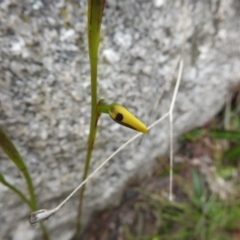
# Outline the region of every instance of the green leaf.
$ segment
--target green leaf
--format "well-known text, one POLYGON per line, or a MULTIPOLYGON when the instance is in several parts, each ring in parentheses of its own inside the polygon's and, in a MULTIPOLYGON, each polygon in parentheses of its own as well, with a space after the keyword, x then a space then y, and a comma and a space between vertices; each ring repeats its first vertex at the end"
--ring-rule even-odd
POLYGON ((24 171, 26 168, 25 164, 22 158, 14 145, 10 139, 7 135, 0 126, 0 145, 3 150, 9 158, 17 167, 20 171, 24 171))
MULTIPOLYGON (((3 175, 0 172, 0 182, 18 195, 24 203, 26 203, 32 211, 38 210, 37 209, 37 204, 35 196, 34 191, 32 180, 25 164, 21 156, 11 140, 10 139, 0 126, 0 145, 3 150, 9 158, 17 167, 22 173, 26 181, 28 189, 30 196, 30 200, 28 200, 22 192, 14 186, 5 180, 3 175)), ((44 237, 44 239, 48 240, 50 239, 48 235, 47 231, 43 223, 40 223, 40 227, 43 233, 44 237)))
POLYGON ((11 184, 7 181, 6 181, 4 177, 0 172, 0 182, 8 188, 14 192, 20 197, 23 202, 25 202, 31 209, 31 204, 30 202, 20 190, 11 184))
POLYGON ((202 197, 203 193, 203 187, 201 177, 199 173, 196 169, 192 169, 191 171, 192 179, 194 194, 196 198, 197 197, 199 200, 202 197))
POLYGON ((229 160, 234 160, 240 157, 240 144, 238 144, 232 147, 227 151, 223 154, 224 158, 228 159, 229 160))
POLYGON ((217 172, 219 176, 226 179, 227 178, 231 177, 234 170, 234 167, 230 166, 224 166, 224 169, 223 167, 219 169, 218 170, 217 172))
POLYGON ((198 129, 194 129, 184 134, 180 137, 180 140, 185 140, 194 141, 206 134, 206 130, 201 128, 196 128, 198 129))
POLYGON ((13 143, 0 126, 0 146, 1 146, 3 150, 9 158, 17 167, 22 173, 26 181, 28 188, 28 189, 30 196, 31 210, 36 210, 37 208, 36 200, 35 196, 34 191, 32 180, 25 164, 21 156, 16 148, 13 143))
POLYGON ((100 38, 100 31, 101 23, 103 12, 104 7, 105 3, 105 0, 88 0, 88 38, 89 50, 89 54, 91 65, 94 61, 94 64, 97 64, 97 59, 99 42, 100 38))
POLYGON ((239 131, 223 130, 216 129, 212 129, 211 131, 210 129, 210 134, 212 138, 223 139, 236 140, 240 140, 240 133, 239 131))

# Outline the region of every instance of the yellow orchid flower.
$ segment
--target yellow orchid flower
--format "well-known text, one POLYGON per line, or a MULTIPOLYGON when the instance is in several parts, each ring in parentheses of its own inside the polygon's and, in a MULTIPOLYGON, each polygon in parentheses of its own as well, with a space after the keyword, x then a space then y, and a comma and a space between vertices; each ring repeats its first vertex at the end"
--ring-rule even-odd
POLYGON ((122 125, 130 128, 143 133, 147 133, 147 127, 138 119, 124 107, 116 103, 111 103, 113 104, 103 106, 102 111, 102 112, 107 113, 109 113, 110 117, 116 122, 122 125))

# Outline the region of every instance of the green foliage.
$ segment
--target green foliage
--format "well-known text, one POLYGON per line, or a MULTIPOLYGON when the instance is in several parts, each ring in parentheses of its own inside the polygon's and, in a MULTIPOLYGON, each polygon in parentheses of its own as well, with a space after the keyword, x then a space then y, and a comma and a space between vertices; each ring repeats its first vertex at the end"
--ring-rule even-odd
MULTIPOLYGON (((98 51, 100 39, 100 33, 102 17, 105 4, 105 0, 88 0, 88 45, 91 73, 91 113, 90 128, 87 145, 87 149, 83 174, 82 175, 82 182, 87 178, 89 167, 97 130, 97 123, 103 109, 103 100, 98 101, 97 92, 97 75, 98 55, 98 51)), ((27 199, 21 191, 14 186, 7 182, 2 174, 0 174, 0 182, 16 193, 22 200, 24 202, 29 205, 29 206, 32 211, 37 211, 37 205, 35 197, 34 190, 31 178, 27 168, 22 158, 14 145, 4 132, 0 127, 0 144, 3 149, 9 158, 22 173, 27 183, 30 199, 27 199)), ((116 109, 121 109, 121 113, 124 112, 124 118, 120 122, 116 116, 115 116, 113 111, 109 111, 110 116, 114 115, 114 120, 123 125, 145 133, 147 132, 146 126, 120 105, 116 106, 111 104, 112 108, 116 109)), ((81 228, 81 221, 82 203, 84 194, 85 186, 83 186, 80 192, 78 212, 76 223, 76 233, 73 239, 78 239, 81 228)), ((67 8, 61 8, 60 13, 64 21, 66 29, 69 27, 67 8)), ((43 231, 46 239, 48 238, 44 227, 45 226, 41 225, 43 231)))
MULTIPOLYGON (((97 122, 100 116, 100 109, 97 104, 97 73, 98 55, 98 51, 100 36, 100 31, 101 23, 105 1, 106 0, 88 0, 88 46, 90 62, 91 76, 91 118, 90 127, 87 146, 87 151, 85 160, 84 171, 82 177, 83 182, 87 177, 90 164, 91 157, 94 145, 96 135, 97 127, 97 122)), ((84 185, 80 191, 78 211, 76 223, 76 232, 73 239, 78 239, 80 234, 81 228, 82 203, 83 201, 85 187, 84 185)), ((100 99, 100 105, 102 103, 100 99)))
POLYGON ((14 145, 10 139, 7 135, 0 126, 0 145, 1 147, 9 158, 16 166, 20 171, 25 171, 26 167, 24 162, 22 158, 14 145))
POLYGON ((144 199, 141 203, 141 207, 152 213, 156 217, 155 224, 156 224, 154 232, 150 235, 144 235, 136 236, 131 229, 126 226, 124 228, 126 239, 129 240, 133 239, 138 240, 184 240, 188 239, 197 240, 204 240, 208 239, 215 240, 231 240, 234 231, 238 230, 240 221, 240 200, 232 197, 224 201, 213 195, 202 183, 204 180, 201 174, 195 169, 191 171, 191 182, 185 183, 190 191, 184 191, 185 197, 180 201, 171 202, 157 194, 153 194, 142 190, 140 192, 144 197, 144 199))
MULTIPOLYGON (((26 166, 21 156, 16 148, 10 139, 0 126, 0 145, 3 150, 9 158, 15 165, 18 169, 20 171, 21 171, 26 181, 28 188, 30 196, 30 208, 31 210, 35 210, 37 209, 36 205, 36 201, 34 193, 34 190, 31 178, 28 171, 26 166)), ((2 181, 1 181, 4 185, 9 187, 11 190, 15 189, 15 188, 10 187, 11 185, 6 182, 2 175, 2 181)), ((21 191, 16 189, 16 191, 21 195, 22 194, 21 191)))
POLYGON ((197 199, 197 201, 199 201, 203 195, 203 185, 201 177, 198 171, 199 170, 193 169, 191 171, 192 178, 193 190, 193 197, 197 199))
POLYGON ((200 129, 198 128, 186 133, 182 136, 179 139, 183 141, 186 140, 194 142, 198 141, 205 137, 211 138, 215 140, 223 140, 228 141, 228 144, 230 146, 221 153, 223 159, 232 160, 230 161, 236 160, 240 158, 240 132, 239 130, 235 130, 215 129, 203 129, 205 128, 200 129))
POLYGON ((183 140, 196 141, 203 137, 207 133, 205 129, 201 128, 197 128, 195 129, 194 129, 182 135, 179 139, 180 140, 185 141, 183 140))
POLYGON ((230 150, 225 151, 224 154, 224 158, 228 159, 229 160, 234 160, 240 157, 240 143, 239 143, 235 145, 230 148, 228 149, 230 150))
MULTIPOLYGON (((145 198, 141 203, 141 207, 147 209, 151 214, 155 216, 155 227, 151 234, 146 234, 143 232, 141 236, 136 235, 134 227, 124 227, 126 239, 145 240, 184 240, 188 239, 195 240, 226 240, 239 239, 240 213, 240 194, 239 196, 240 181, 233 177, 234 172, 239 175, 240 169, 240 113, 239 115, 240 104, 234 103, 235 107, 231 107, 231 113, 227 112, 229 121, 228 128, 224 128, 225 114, 221 114, 221 118, 217 117, 207 125, 201 128, 194 129, 184 134, 180 138, 187 154, 191 157, 196 158, 201 154, 208 155, 212 162, 209 167, 215 167, 216 171, 213 177, 226 181, 231 181, 232 190, 225 199, 221 198, 214 192, 211 189, 205 175, 200 174, 201 159, 199 159, 199 165, 187 167, 185 162, 179 165, 185 166, 185 170, 181 169, 176 163, 173 170, 175 173, 175 184, 177 184, 179 189, 175 190, 175 194, 180 196, 175 201, 171 202, 157 193, 152 193, 141 190, 140 191, 145 198), (175 170, 180 169, 180 173, 175 170), (187 170, 187 177, 186 179, 186 168, 187 170), (197 156, 195 156, 195 148, 197 156)), ((160 163, 163 168, 159 177, 165 177, 168 169, 161 159, 160 163)))
POLYGON ((229 130, 225 130, 213 129, 214 130, 210 130, 210 133, 212 138, 217 139, 228 140, 229 142, 229 148, 224 151, 223 154, 223 158, 231 161, 238 160, 236 159, 240 160, 240 131, 229 130))
MULTIPOLYGON (((34 191, 32 180, 23 159, 15 146, 8 136, 3 130, 0 126, 0 145, 1 147, 8 157, 14 164, 17 168, 23 175, 25 179, 30 197, 30 199, 29 199, 24 195, 22 191, 5 180, 4 176, 0 173, 0 182, 11 190, 19 196, 22 201, 26 204, 27 204, 31 211, 33 211, 37 210, 37 204, 34 191)), ((43 234, 43 239, 47 239, 46 240, 50 239, 48 235, 47 231, 43 223, 39 223, 43 234)))
MULTIPOLYGON (((110 116, 118 123, 142 132, 147 132, 147 128, 144 124, 125 109, 121 105, 113 104, 104 107, 103 105, 104 99, 102 99, 97 103, 97 74, 98 54, 98 50, 100 38, 100 31, 103 12, 105 4, 105 0, 88 0, 88 46, 90 63, 91 75, 91 118, 90 127, 87 146, 87 151, 84 166, 84 171, 82 177, 83 182, 87 177, 90 164, 91 157, 94 146, 95 139, 97 130, 97 124, 101 113, 109 113, 110 116), (116 105, 118 106, 118 109, 121 108, 121 113, 124 112, 124 118, 117 122, 115 114, 113 118, 112 115, 114 114, 109 110, 116 105), (128 122, 130 118, 130 123, 128 122)), ((81 229, 81 223, 82 205, 84 194, 85 189, 85 185, 81 188, 80 193, 78 211, 76 223, 76 232, 73 239, 78 239, 81 229)))
POLYGON ((210 131, 209 132, 211 137, 217 139, 222 139, 229 140, 240 141, 240 131, 229 130, 215 129, 210 129, 210 131))
POLYGON ((6 181, 4 177, 0 172, 0 182, 14 192, 19 196, 24 203, 28 205, 31 210, 31 204, 30 202, 20 190, 11 184, 7 181, 6 181))

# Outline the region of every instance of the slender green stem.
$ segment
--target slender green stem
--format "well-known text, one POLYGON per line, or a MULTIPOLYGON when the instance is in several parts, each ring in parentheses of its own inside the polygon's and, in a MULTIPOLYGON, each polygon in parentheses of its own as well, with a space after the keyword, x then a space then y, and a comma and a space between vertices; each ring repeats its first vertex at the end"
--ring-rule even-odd
MULTIPOLYGON (((92 98, 91 105, 91 117, 90 130, 88 138, 87 147, 87 152, 85 160, 84 170, 82 178, 83 182, 86 178, 88 174, 89 166, 93 148, 95 140, 97 125, 96 126, 97 114, 97 86, 96 82, 97 76, 97 68, 96 61, 91 61, 90 59, 91 69, 91 100, 92 98)), ((77 219, 76 226, 76 239, 79 235, 81 230, 81 225, 82 205, 85 188, 85 185, 81 188, 80 193, 79 202, 77 219)))
MULTIPOLYGON (((91 117, 90 128, 87 145, 87 151, 85 160, 84 173, 83 171, 82 182, 87 178, 91 157, 95 140, 97 127, 97 121, 100 115, 100 109, 97 104, 97 71, 98 55, 98 51, 100 36, 100 29, 103 10, 104 8, 105 0, 88 0, 88 43, 90 64, 91 74, 91 117)), ((76 223, 76 231, 74 239, 78 239, 81 229, 81 225, 82 205, 85 188, 84 185, 80 192, 78 211, 76 223)), ((101 100, 98 104, 102 104, 101 100)))
POLYGON ((42 223, 44 222, 40 222, 39 224, 42 231, 42 235, 44 240, 50 240, 50 237, 44 224, 42 223))
POLYGON ((36 197, 35 197, 33 184, 29 173, 26 167, 24 171, 22 171, 22 172, 26 181, 28 189, 30 195, 31 209, 31 210, 35 211, 37 210, 37 206, 36 197))
MULTIPOLYGON (((100 109, 102 104, 104 100, 103 99, 99 101, 98 105, 94 114, 94 118, 91 118, 91 124, 92 122, 95 124, 91 125, 90 126, 90 131, 88 139, 88 144, 86 157, 85 162, 84 170, 82 178, 82 182, 83 181, 87 178, 91 156, 95 139, 96 135, 97 127, 97 123, 101 113, 100 114, 100 109)), ((76 224, 76 231, 75 235, 73 239, 78 239, 79 234, 80 236, 81 226, 82 206, 85 188, 85 185, 81 188, 80 193, 79 202, 77 219, 76 224)))
MULTIPOLYGON (((83 182, 86 178, 88 174, 89 166, 92 152, 95 138, 96 132, 96 127, 94 127, 94 128, 90 130, 88 141, 87 154, 86 154, 84 170, 82 178, 82 180, 83 182)), ((80 193, 79 202, 77 219, 76 228, 76 237, 79 236, 81 229, 81 224, 82 206, 83 198, 85 189, 85 185, 81 188, 80 193)))

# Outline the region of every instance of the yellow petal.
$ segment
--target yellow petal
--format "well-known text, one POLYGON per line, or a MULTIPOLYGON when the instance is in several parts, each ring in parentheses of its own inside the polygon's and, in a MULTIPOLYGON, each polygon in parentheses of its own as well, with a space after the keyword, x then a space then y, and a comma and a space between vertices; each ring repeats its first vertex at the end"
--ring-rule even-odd
POLYGON ((116 103, 112 103, 114 104, 111 104, 109 110, 109 114, 113 120, 120 124, 135 130, 141 132, 146 133, 147 131, 147 129, 145 125, 138 119, 125 108, 122 106, 116 103))

